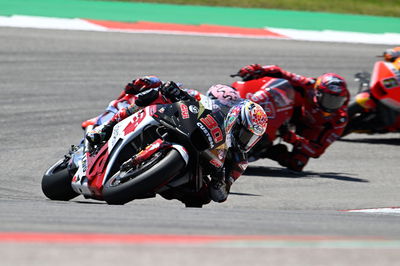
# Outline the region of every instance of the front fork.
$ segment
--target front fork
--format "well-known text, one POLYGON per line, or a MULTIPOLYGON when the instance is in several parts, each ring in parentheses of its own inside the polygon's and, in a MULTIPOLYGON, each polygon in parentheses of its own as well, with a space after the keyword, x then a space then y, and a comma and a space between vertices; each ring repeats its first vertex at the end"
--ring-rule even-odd
MULTIPOLYGON (((155 141, 129 159, 121 165, 121 171, 127 170, 132 168, 137 165, 138 165, 147 160, 157 152, 166 149, 174 149, 178 151, 182 157, 188 167, 189 163, 189 153, 186 148, 179 144, 166 142, 160 138, 155 141)), ((192 169, 190 170, 191 174, 189 174, 195 187, 195 191, 199 191, 204 187, 202 168, 199 164, 199 158, 192 158, 197 157, 192 154, 191 159, 192 157, 191 163, 192 169)))

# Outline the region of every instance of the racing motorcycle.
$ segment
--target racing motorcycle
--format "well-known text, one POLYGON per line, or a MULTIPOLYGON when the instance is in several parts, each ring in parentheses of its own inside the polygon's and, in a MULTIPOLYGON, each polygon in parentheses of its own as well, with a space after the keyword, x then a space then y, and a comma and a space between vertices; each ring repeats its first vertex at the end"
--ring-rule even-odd
MULTIPOLYGON (((284 79, 269 77, 261 77, 263 78, 245 81, 235 81, 230 85, 239 92, 241 98, 249 99, 257 103, 262 106, 268 117, 268 126, 262 138, 249 152, 249 161, 254 161, 264 157, 264 155, 273 144, 280 136, 280 132, 288 130, 294 109, 294 101, 295 93, 294 89, 288 81, 284 79)), ((233 77, 239 76, 237 73, 230 76, 233 77)))
POLYGON ((355 75, 355 80, 359 82, 359 88, 355 97, 348 107, 349 122, 344 131, 343 136, 353 133, 365 133, 369 134, 380 133, 396 132, 400 131, 400 61, 392 63, 381 61, 377 61, 374 66, 372 76, 367 72, 360 72, 355 75))
POLYGON ((109 204, 124 204, 135 199, 141 199, 154 197, 158 194, 167 199, 177 199, 183 202, 186 207, 201 207, 211 201, 208 195, 209 175, 213 168, 222 166, 226 155, 225 134, 223 127, 224 115, 219 111, 213 111, 212 103, 208 98, 203 98, 199 101, 183 101, 170 104, 163 104, 151 105, 116 124, 109 140, 94 147, 85 140, 78 146, 73 146, 68 154, 48 169, 45 173, 42 180, 42 191, 50 200, 70 200, 81 194, 86 198, 106 201, 109 204))

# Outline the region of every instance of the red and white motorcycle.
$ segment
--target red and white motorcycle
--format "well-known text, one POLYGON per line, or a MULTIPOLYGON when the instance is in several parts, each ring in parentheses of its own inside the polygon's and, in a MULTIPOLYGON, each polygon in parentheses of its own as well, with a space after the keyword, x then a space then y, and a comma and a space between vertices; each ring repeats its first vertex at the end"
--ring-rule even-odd
POLYGON ((48 169, 42 178, 42 191, 50 200, 69 200, 79 195, 96 200, 103 200, 110 204, 124 204, 135 199, 150 198, 158 194, 167 199, 177 199, 181 201, 188 207, 199 207, 210 202, 208 194, 209 175, 213 166, 222 167, 226 156, 225 133, 222 126, 224 116, 212 110, 212 102, 204 97, 200 102, 194 101, 184 101, 171 104, 152 105, 147 107, 118 123, 113 129, 112 135, 108 141, 93 148, 86 142, 72 148, 68 154, 48 169))

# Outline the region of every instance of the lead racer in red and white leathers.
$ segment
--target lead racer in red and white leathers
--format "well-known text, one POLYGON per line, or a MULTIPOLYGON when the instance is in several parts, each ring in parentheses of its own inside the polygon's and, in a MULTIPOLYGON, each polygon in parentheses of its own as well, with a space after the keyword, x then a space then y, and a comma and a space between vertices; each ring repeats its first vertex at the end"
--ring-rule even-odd
MULTIPOLYGON (((247 157, 247 152, 254 146, 264 133, 267 126, 267 117, 262 107, 252 101, 235 98, 230 101, 223 102, 216 100, 212 100, 213 107, 225 114, 224 123, 222 126, 225 130, 226 136, 226 144, 228 148, 228 152, 223 165, 216 166, 214 173, 211 174, 211 184, 209 190, 209 194, 211 199, 216 202, 223 202, 227 199, 232 183, 240 177, 245 170, 248 164, 247 157)), ((128 107, 120 110, 108 121, 88 132, 86 136, 87 140, 94 145, 110 138, 114 126, 119 122, 133 114, 139 110, 149 105, 159 103, 170 103, 187 100, 200 100, 200 97, 207 97, 193 90, 186 91, 181 89, 174 81, 168 81, 144 90, 137 94, 134 102, 128 107)))
POLYGON ((345 80, 339 75, 332 73, 328 73, 316 78, 307 77, 299 75, 286 71, 275 65, 262 66, 258 64, 252 64, 242 68, 238 73, 245 81, 268 76, 285 79, 289 81, 294 88, 296 92, 294 103, 294 113, 290 123, 295 126, 295 132, 286 127, 281 133, 284 141, 293 145, 292 151, 288 151, 287 145, 281 144, 277 144, 273 146, 265 156, 276 161, 281 165, 293 171, 302 171, 310 158, 317 158, 321 156, 330 145, 340 137, 348 121, 347 110, 347 106, 350 96, 345 80))

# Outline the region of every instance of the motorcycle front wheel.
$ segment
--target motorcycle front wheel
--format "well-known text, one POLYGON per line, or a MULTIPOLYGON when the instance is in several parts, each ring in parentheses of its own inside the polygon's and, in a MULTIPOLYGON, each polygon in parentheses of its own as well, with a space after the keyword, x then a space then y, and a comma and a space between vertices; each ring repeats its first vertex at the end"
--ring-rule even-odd
POLYGON ((106 182, 103 188, 103 198, 108 204, 121 205, 139 198, 144 198, 148 195, 154 194, 156 190, 167 183, 181 172, 186 165, 185 161, 177 150, 172 149, 165 154, 157 153, 137 169, 130 171, 119 171, 106 182))
POLYGON ((51 167, 47 171, 43 176, 41 186, 42 186, 42 190, 46 197, 52 200, 68 201, 74 198, 79 195, 79 194, 74 191, 71 184, 72 180, 72 176, 69 171, 65 160, 60 160, 55 164, 51 167))
POLYGON ((360 114, 362 114, 364 109, 356 102, 353 102, 349 104, 347 112, 348 114, 348 118, 349 120, 343 132, 342 137, 346 136, 351 133, 355 130, 355 125, 359 123, 360 118, 357 116, 360 114))

